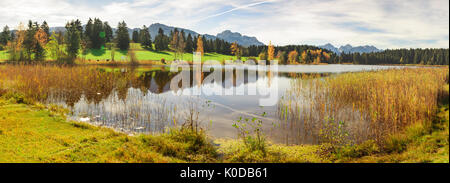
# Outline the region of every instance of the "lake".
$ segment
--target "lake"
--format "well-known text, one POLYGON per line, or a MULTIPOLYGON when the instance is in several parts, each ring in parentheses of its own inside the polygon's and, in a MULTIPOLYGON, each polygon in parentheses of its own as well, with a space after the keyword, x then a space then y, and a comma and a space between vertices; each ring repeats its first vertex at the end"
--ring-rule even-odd
POLYGON ((201 123, 200 127, 206 130, 209 135, 215 138, 236 138, 238 132, 232 125, 241 118, 246 119, 257 118, 263 120, 263 128, 269 139, 274 142, 299 144, 304 143, 314 143, 314 140, 301 141, 297 140, 289 140, 288 127, 282 123, 279 100, 286 98, 286 92, 292 88, 295 79, 304 76, 310 80, 316 80, 325 77, 332 77, 341 73, 401 68, 405 66, 342 65, 279 65, 276 70, 272 67, 265 67, 256 72, 257 67, 248 67, 238 66, 234 69, 224 66, 213 67, 217 73, 207 72, 200 72, 196 74, 191 70, 186 72, 189 79, 183 87, 182 82, 170 82, 182 76, 183 72, 171 72, 169 67, 118 67, 96 66, 76 66, 93 68, 102 72, 114 72, 127 73, 128 77, 122 79, 115 89, 104 86, 96 86, 89 91, 97 91, 89 94, 82 93, 76 98, 68 100, 67 93, 59 91, 53 92, 47 99, 46 103, 59 104, 72 110, 70 117, 72 120, 88 122, 96 125, 110 127, 129 134, 142 133, 158 133, 165 132, 169 127, 182 125, 186 120, 192 119, 201 123), (267 98, 271 95, 275 98, 274 105, 262 106, 260 100, 267 98), (197 91, 202 91, 200 95, 191 95, 197 91), (211 80, 213 75, 219 78, 211 80), (203 82, 195 82, 195 78, 203 82))

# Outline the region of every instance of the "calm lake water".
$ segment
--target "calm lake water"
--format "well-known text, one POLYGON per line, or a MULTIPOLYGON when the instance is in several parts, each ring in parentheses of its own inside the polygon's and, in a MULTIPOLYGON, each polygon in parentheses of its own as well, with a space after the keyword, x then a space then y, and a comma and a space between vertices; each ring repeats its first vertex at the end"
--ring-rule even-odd
POLYGON ((270 140, 277 142, 286 142, 286 133, 277 125, 280 121, 277 104, 270 106, 260 106, 260 99, 268 98, 267 92, 272 92, 278 99, 282 98, 291 87, 292 81, 296 76, 314 74, 318 80, 322 77, 331 77, 341 73, 373 70, 403 68, 399 66, 338 65, 305 65, 283 66, 279 65, 277 73, 273 68, 266 67, 261 71, 255 73, 256 67, 244 68, 238 66, 234 72, 228 67, 216 67, 215 70, 222 69, 222 82, 213 80, 206 81, 205 79, 212 74, 208 72, 198 75, 190 73, 190 81, 187 87, 175 90, 171 86, 171 80, 181 76, 182 72, 170 72, 170 67, 112 67, 90 66, 103 71, 115 70, 117 72, 133 72, 137 81, 126 81, 124 89, 115 89, 109 92, 97 91, 98 100, 89 100, 84 96, 71 104, 67 104, 64 96, 56 95, 49 97, 47 102, 59 104, 71 109, 73 113, 71 117, 74 120, 87 122, 97 125, 111 127, 127 133, 158 133, 163 132, 169 127, 183 124, 188 117, 192 116, 200 122, 202 128, 206 129, 209 135, 216 138, 237 138, 237 132, 232 125, 240 118, 260 118, 263 122, 263 127, 270 140), (197 96, 183 94, 199 91, 216 92, 211 95, 203 93, 197 96), (196 77, 201 78, 204 82, 200 84, 191 81, 196 77), (241 83, 238 78, 242 77, 236 73, 243 73, 244 78, 241 83), (256 87, 255 95, 251 94, 256 87))

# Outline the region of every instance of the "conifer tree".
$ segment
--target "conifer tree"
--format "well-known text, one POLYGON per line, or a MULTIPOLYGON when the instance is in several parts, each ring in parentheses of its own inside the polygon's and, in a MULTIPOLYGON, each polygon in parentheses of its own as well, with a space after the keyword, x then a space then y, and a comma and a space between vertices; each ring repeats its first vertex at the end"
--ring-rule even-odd
POLYGON ((123 20, 121 23, 120 21, 118 25, 117 36, 117 47, 121 50, 128 50, 129 48, 130 41, 130 37, 129 35, 127 26, 125 22, 123 20))
POLYGON ((194 45, 191 34, 188 34, 187 38, 186 39, 186 45, 185 52, 188 53, 192 53, 193 51, 193 43, 194 45))

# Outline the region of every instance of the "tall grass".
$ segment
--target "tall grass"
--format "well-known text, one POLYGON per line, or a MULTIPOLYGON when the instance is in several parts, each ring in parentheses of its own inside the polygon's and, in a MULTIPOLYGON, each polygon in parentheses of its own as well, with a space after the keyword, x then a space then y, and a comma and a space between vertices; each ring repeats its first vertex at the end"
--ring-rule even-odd
POLYGON ((189 126, 192 131, 198 132, 201 128, 199 124, 201 124, 200 113, 208 103, 202 105, 198 99, 180 98, 176 102, 166 100, 165 96, 158 95, 166 90, 171 80, 176 74, 155 70, 140 73, 136 67, 131 67, 108 70, 104 68, 84 66, 75 67, 39 64, 33 65, 19 64, 15 65, 0 65, 0 95, 17 96, 17 100, 23 100, 22 103, 40 102, 46 104, 56 104, 71 109, 70 119, 87 121, 97 125, 110 127, 128 133, 158 133, 165 132, 171 127, 184 124, 189 126))
POLYGON ((438 99, 443 95, 443 87, 448 81, 448 68, 417 68, 413 69, 401 69, 354 73, 348 73, 321 79, 298 78, 292 83, 293 87, 278 105, 278 115, 284 122, 285 129, 289 129, 291 137, 297 139, 296 143, 302 142, 321 143, 323 139, 323 130, 329 131, 330 120, 339 125, 331 125, 337 127, 330 129, 337 137, 342 137, 342 132, 348 133, 345 137, 345 143, 359 143, 371 139, 381 144, 388 135, 403 131, 406 127, 415 123, 426 123, 430 122, 437 108, 438 99))
POLYGON ((143 133, 164 132, 168 126, 170 126, 169 122, 179 117, 175 112, 175 104, 169 103, 163 98, 148 91, 150 87, 159 88, 163 87, 167 84, 156 82, 159 86, 149 86, 151 81, 146 81, 141 74, 138 74, 131 69, 129 70, 124 69, 120 72, 115 71, 111 72, 107 72, 103 69, 92 67, 73 67, 36 64, 38 65, 6 65, 0 66, 0 95, 19 93, 27 101, 34 102, 40 102, 46 104, 57 104, 71 109, 72 113, 71 118, 75 120, 88 117, 89 121, 97 125, 111 127, 126 132, 145 132, 143 133))

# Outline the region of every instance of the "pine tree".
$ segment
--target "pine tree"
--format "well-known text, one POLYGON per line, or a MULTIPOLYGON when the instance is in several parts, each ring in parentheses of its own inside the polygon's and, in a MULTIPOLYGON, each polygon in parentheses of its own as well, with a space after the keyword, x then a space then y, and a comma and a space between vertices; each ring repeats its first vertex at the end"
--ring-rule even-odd
POLYGON ((198 38, 199 35, 195 36, 194 35, 193 42, 193 51, 196 51, 197 50, 198 38))
POLYGON ((147 49, 152 50, 153 48, 151 38, 151 36, 149 32, 149 29, 144 25, 142 29, 140 30, 139 35, 140 33, 139 38, 140 42, 143 47, 147 49))
POLYGON ((200 36, 202 41, 203 49, 204 53, 205 53, 210 51, 208 45, 208 43, 205 37, 206 36, 200 36))
POLYGON ((78 29, 75 21, 71 21, 66 24, 66 50, 68 54, 69 58, 69 63, 72 63, 77 56, 79 52, 80 47, 80 43, 81 39, 80 36, 80 32, 78 29))
POLYGON ((8 41, 12 40, 11 39, 11 32, 8 26, 5 26, 3 29, 2 33, 0 35, 0 44, 5 45, 7 45, 8 41))
POLYGON ((169 39, 164 33, 164 32, 161 28, 158 30, 158 34, 155 38, 155 48, 157 51, 161 51, 166 50, 168 49, 169 39))
POLYGON ((41 29, 45 32, 47 36, 47 40, 45 41, 48 41, 50 33, 50 29, 46 21, 44 21, 41 26, 41 29))
POLYGON ((111 27, 108 22, 104 22, 104 26, 105 38, 105 42, 108 43, 112 42, 113 40, 113 31, 111 27))
POLYGON ((106 36, 104 31, 103 24, 101 20, 95 17, 94 22, 92 29, 92 35, 91 39, 92 43, 92 47, 95 49, 100 49, 104 47, 105 42, 105 38, 106 36))
POLYGON ((127 50, 129 49, 130 37, 129 35, 127 26, 125 22, 123 20, 120 24, 120 21, 118 25, 117 36, 117 47, 121 50, 127 50))
POLYGON ((81 22, 78 18, 76 21, 75 19, 75 25, 77 29, 80 34, 80 38, 82 39, 84 35, 83 34, 83 27, 81 22))
POLYGON ((82 37, 81 38, 83 39, 87 42, 88 48, 92 48, 93 29, 93 21, 90 17, 85 27, 85 31, 82 37))
POLYGON ((28 25, 28 29, 26 30, 25 37, 23 44, 25 48, 26 54, 25 56, 28 61, 31 61, 33 56, 34 56, 34 60, 39 61, 41 61, 45 56, 45 50, 42 44, 40 43, 46 43, 47 39, 46 34, 41 28, 37 22, 34 22, 34 23, 30 20, 28 25))
POLYGON ((186 45, 185 52, 188 53, 192 53, 193 51, 193 42, 191 34, 188 34, 186 41, 186 45))
POLYGON ((16 36, 15 32, 11 31, 10 35, 9 39, 10 37, 10 41, 14 41, 16 37, 16 36))
POLYGON ((136 30, 134 30, 132 34, 132 41, 135 43, 140 43, 139 38, 139 32, 136 30))

